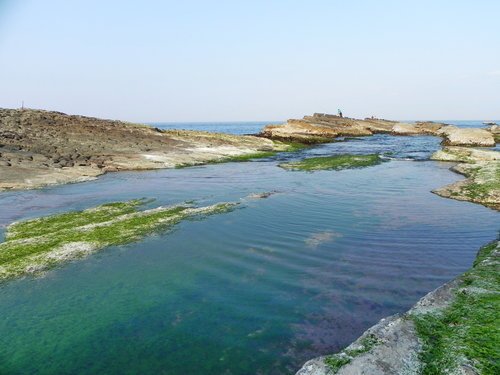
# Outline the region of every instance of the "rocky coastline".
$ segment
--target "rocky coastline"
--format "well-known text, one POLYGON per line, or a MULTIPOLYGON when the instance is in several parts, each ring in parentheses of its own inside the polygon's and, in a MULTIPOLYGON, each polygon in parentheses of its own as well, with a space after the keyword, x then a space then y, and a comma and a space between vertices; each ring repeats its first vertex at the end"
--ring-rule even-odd
POLYGON ((287 145, 261 137, 218 134, 199 131, 187 131, 179 130, 165 131, 145 125, 81 116, 68 115, 58 112, 27 109, 0 109, 0 190, 25 189, 37 188, 49 185, 88 181, 107 172, 167 168, 216 162, 237 157, 253 157, 288 149, 287 145))
POLYGON ((334 115, 316 113, 311 116, 305 116, 301 119, 291 119, 281 125, 269 125, 263 129, 262 135, 271 139, 290 140, 308 143, 314 143, 345 136, 367 136, 379 133, 386 133, 394 135, 433 135, 443 138, 442 145, 455 146, 466 146, 489 147, 495 146, 495 140, 497 132, 497 127, 493 126, 489 129, 461 128, 452 125, 427 121, 412 123, 406 123, 382 119, 368 118, 362 119, 347 118, 334 115))
MULTIPOLYGON (((280 151, 290 151, 301 145, 329 142, 341 137, 362 136, 384 133, 396 136, 429 135, 441 137, 443 148, 432 155, 431 160, 452 163, 451 169, 465 176, 464 180, 442 187, 437 187, 433 192, 443 197, 481 204, 495 210, 500 210, 500 152, 483 148, 495 146, 500 133, 497 125, 486 129, 460 128, 442 123, 428 122, 406 123, 381 119, 369 118, 362 120, 317 113, 300 119, 290 119, 283 125, 267 125, 260 134, 253 136, 241 136, 194 131, 166 131, 144 125, 31 109, 0 109, 0 190, 29 189, 50 185, 91 180, 107 172, 170 168, 267 156, 280 151)), ((464 354, 462 333, 444 328, 428 335, 428 325, 445 326, 449 315, 456 314, 464 300, 479 311, 490 309, 481 305, 485 299, 491 305, 498 306, 498 279, 490 276, 498 271, 500 246, 497 240, 481 250, 474 265, 469 271, 425 296, 408 312, 383 319, 367 331, 357 340, 339 353, 313 359, 304 364, 296 375, 365 374, 403 374, 442 373, 424 370, 432 367, 432 361, 445 363, 447 373, 471 375, 493 373, 489 361, 472 350, 464 354), (442 338, 443 353, 429 353, 433 335, 450 335, 442 338)), ((348 157, 314 158, 283 167, 294 170, 337 169, 367 166, 380 162, 377 155, 368 155, 374 160, 352 160, 348 157)), ((20 266, 9 273, 22 274, 32 270, 20 266)), ((53 261, 54 254, 40 261, 44 267, 53 261)), ((475 322, 458 320, 457 324, 480 324, 475 322)), ((17 246, 14 240, 2 246, 17 246)))
POLYGON ((379 375, 458 374, 463 375, 494 374, 498 366, 488 351, 496 345, 494 327, 497 321, 489 315, 497 313, 496 309, 500 303, 498 279, 496 273, 500 264, 500 242, 496 240, 480 249, 472 268, 465 273, 424 296, 410 310, 403 314, 397 314, 383 319, 363 333, 357 340, 340 352, 332 355, 319 357, 306 362, 296 375, 379 375), (470 341, 477 341, 482 348, 469 349, 470 341), (440 353, 434 353, 438 346, 443 346, 440 353))

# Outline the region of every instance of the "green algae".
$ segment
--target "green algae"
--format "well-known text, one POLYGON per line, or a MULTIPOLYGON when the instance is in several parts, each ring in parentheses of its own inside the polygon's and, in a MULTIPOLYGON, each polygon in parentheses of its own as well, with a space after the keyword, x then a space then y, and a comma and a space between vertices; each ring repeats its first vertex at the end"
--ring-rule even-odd
POLYGON ((339 353, 327 356, 324 360, 325 363, 334 374, 337 373, 340 368, 348 364, 356 357, 369 351, 377 345, 380 341, 373 335, 367 335, 360 340, 360 344, 358 347, 349 349, 350 348, 345 349, 339 353))
POLYGON ((448 147, 433 154, 431 159, 441 161, 454 161, 462 163, 452 168, 452 170, 467 177, 466 181, 460 181, 450 185, 435 190, 434 192, 442 196, 478 203, 494 209, 500 210, 500 152, 493 150, 485 150, 469 149, 462 147, 448 147))
POLYGON ((221 203, 210 206, 197 208, 185 203, 173 206, 163 207, 140 211, 138 207, 148 202, 144 200, 133 200, 125 202, 115 202, 80 211, 71 212, 14 223, 7 227, 6 238, 5 242, 0 243, 0 281, 7 279, 40 272, 69 260, 86 256, 90 253, 111 245, 121 245, 136 241, 147 235, 167 229, 185 219, 201 218, 209 215, 227 212, 235 207, 236 203, 221 203))
POLYGON ((252 159, 266 158, 274 156, 278 153, 274 151, 260 151, 262 152, 258 152, 247 154, 223 158, 220 162, 224 163, 225 162, 244 162, 254 160, 252 159))
POLYGON ((490 162, 481 164, 476 167, 468 169, 466 175, 471 181, 462 187, 465 195, 474 201, 478 201, 480 202, 489 200, 489 196, 500 193, 500 162, 490 162))
POLYGON ((455 291, 455 296, 451 305, 443 310, 422 314, 417 314, 412 316, 419 337, 423 344, 423 348, 419 355, 422 366, 422 374, 426 375, 446 373, 451 373, 458 370, 460 366, 465 365, 475 368, 482 374, 500 374, 500 348, 498 344, 500 340, 500 317, 498 313, 500 309, 500 301, 499 246, 497 240, 480 250, 472 268, 460 277, 460 284, 455 291))
POLYGON ((274 146, 273 151, 259 151, 251 153, 233 156, 229 156, 223 157, 219 159, 215 159, 210 161, 202 162, 185 163, 176 165, 175 169, 180 169, 200 165, 204 165, 225 163, 232 162, 248 162, 257 159, 267 158, 272 157, 276 155, 280 152, 294 152, 299 151, 310 146, 297 142, 287 141, 289 142, 281 141, 274 141, 274 146))
POLYGON ((310 145, 308 144, 303 143, 295 141, 285 141, 273 140, 274 144, 274 149, 275 151, 286 152, 292 152, 299 151, 306 148, 310 147, 310 145))
POLYGON ((361 168, 376 165, 382 163, 383 159, 377 154, 362 155, 358 155, 342 154, 344 155, 339 155, 324 157, 317 157, 304 159, 300 161, 280 164, 279 166, 288 170, 310 171, 323 170, 337 170, 357 168, 361 168))

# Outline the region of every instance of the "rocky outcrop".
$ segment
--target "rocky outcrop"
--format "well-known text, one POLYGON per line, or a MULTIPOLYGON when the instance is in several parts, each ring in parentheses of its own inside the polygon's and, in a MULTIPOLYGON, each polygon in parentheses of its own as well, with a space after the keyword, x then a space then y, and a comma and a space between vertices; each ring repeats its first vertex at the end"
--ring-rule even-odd
POLYGON ((283 139, 300 141, 323 142, 330 141, 337 137, 348 136, 366 136, 378 133, 389 133, 395 135, 432 135, 442 137, 444 145, 474 146, 494 147, 497 128, 479 129, 459 128, 441 123, 427 122, 406 123, 372 118, 361 119, 345 118, 333 115, 315 113, 311 116, 304 116, 301 120, 291 119, 282 125, 270 125, 264 128, 262 135, 272 139, 283 139))
POLYGON ((309 143, 315 143, 328 141, 328 140, 336 137, 340 134, 336 130, 326 126, 318 124, 311 124, 305 121, 297 120, 289 120, 286 126, 276 125, 270 125, 266 127, 262 133, 263 137, 268 137, 273 139, 286 140, 290 140, 309 143))
POLYGON ((431 160, 444 161, 459 162, 459 164, 452 167, 452 170, 467 177, 466 179, 454 183, 437 189, 433 191, 436 194, 448 198, 478 203, 500 211, 500 152, 492 150, 482 150, 470 149, 463 147, 446 147, 442 150, 438 151, 431 156, 431 160))
POLYGON ((319 141, 324 142, 330 141, 336 137, 349 136, 367 136, 375 133, 390 132, 395 122, 386 120, 372 119, 360 120, 325 114, 316 113, 311 116, 306 116, 302 119, 289 119, 285 125, 271 125, 264 128, 262 135, 272 139, 283 139, 315 143, 319 141))
POLYGON ((490 127, 489 130, 492 134, 494 138, 497 143, 500 141, 500 126, 496 125, 494 125, 490 127))
POLYGON ((495 146, 495 139, 492 133, 486 129, 466 128, 458 128, 454 126, 446 126, 439 130, 438 134, 443 137, 443 144, 451 146, 471 146, 488 147, 495 146))
POLYGON ((440 129, 446 126, 445 124, 430 122, 418 122, 413 124, 405 123, 397 123, 392 127, 391 133, 395 135, 439 135, 440 129))
POLYGON ((431 157, 432 160, 440 161, 459 162, 466 162, 471 163, 487 161, 500 161, 500 152, 493 150, 488 150, 471 148, 463 147, 445 147, 441 150, 435 152, 431 157))
POLYGON ((278 150, 281 146, 268 139, 250 136, 237 136, 194 131, 165 131, 144 125, 80 116, 73 116, 58 112, 26 109, 24 110, 0 109, 0 189, 25 189, 54 184, 85 181, 111 171, 167 168, 179 165, 200 164, 237 156, 254 154, 258 152, 278 150))

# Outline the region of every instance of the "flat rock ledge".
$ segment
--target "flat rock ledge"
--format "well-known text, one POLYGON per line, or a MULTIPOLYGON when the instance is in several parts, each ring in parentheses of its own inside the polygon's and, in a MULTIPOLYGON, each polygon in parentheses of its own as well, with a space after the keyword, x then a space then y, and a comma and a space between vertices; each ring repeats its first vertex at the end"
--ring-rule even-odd
POLYGON ((431 157, 432 160, 459 163, 452 166, 451 170, 465 176, 466 180, 461 180, 437 189, 433 190, 433 193, 448 198, 481 204, 485 206, 496 210, 500 210, 500 152, 493 150, 485 150, 462 147, 446 147, 441 150, 434 153, 431 157))
POLYGON ((495 136, 491 130, 472 128, 458 128, 454 126, 446 126, 439 130, 438 134, 443 137, 443 144, 450 146, 468 146, 491 147, 496 145, 495 136))

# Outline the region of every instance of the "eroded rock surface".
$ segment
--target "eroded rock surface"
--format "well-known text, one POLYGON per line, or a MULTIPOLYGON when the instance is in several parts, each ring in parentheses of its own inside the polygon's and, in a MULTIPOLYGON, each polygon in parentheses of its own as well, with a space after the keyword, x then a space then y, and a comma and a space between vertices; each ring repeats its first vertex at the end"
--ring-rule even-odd
POLYGON ((272 151, 280 148, 272 141, 264 138, 249 136, 238 136, 197 131, 164 131, 148 126, 81 116, 74 116, 56 112, 33 110, 0 109, 0 189, 14 189, 33 188, 53 184, 84 181, 109 171, 150 169, 174 167, 178 165, 190 165, 216 161, 224 158, 272 151))
POLYGON ((446 126, 439 130, 438 134, 443 137, 443 144, 453 146, 471 146, 488 147, 495 146, 495 140, 494 136, 491 131, 485 129, 469 128, 458 128, 454 126, 446 126))
POLYGON ((471 149, 463 147, 446 147, 442 150, 438 151, 431 156, 432 160, 458 162, 460 163, 452 167, 452 170, 467 177, 465 180, 461 180, 449 185, 434 190, 433 192, 441 196, 454 199, 478 203, 500 211, 500 152, 492 150, 483 150, 471 149))
POLYGON ((264 128, 262 135, 272 139, 282 139, 302 141, 308 141, 312 143, 330 141, 337 137, 346 136, 367 136, 377 133, 389 133, 395 135, 431 135, 443 137, 443 144, 447 145, 470 146, 494 146, 497 129, 493 127, 489 129, 480 129, 458 128, 454 126, 428 121, 424 122, 408 123, 372 118, 361 119, 347 118, 326 114, 316 113, 311 116, 305 116, 301 119, 291 119, 282 125, 270 125, 264 128))

